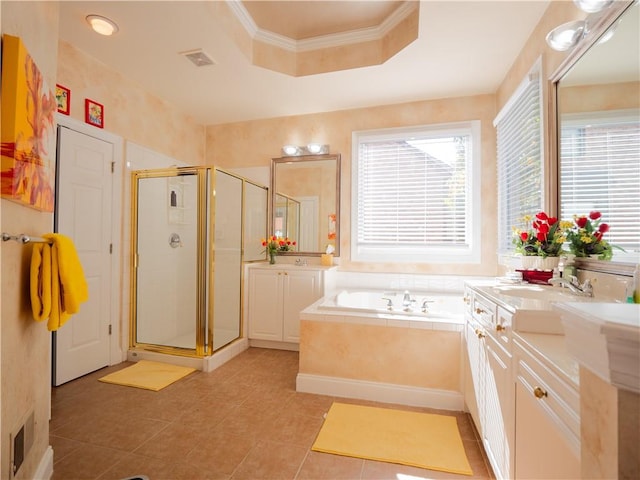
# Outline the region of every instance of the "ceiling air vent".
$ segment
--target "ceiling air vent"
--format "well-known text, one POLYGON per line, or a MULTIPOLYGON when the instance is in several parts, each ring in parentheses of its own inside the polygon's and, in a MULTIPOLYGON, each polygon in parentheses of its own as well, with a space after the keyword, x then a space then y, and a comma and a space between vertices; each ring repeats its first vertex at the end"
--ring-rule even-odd
POLYGON ((192 63, 198 67, 209 65, 215 65, 215 62, 201 49, 193 50, 179 53, 189 59, 192 63))

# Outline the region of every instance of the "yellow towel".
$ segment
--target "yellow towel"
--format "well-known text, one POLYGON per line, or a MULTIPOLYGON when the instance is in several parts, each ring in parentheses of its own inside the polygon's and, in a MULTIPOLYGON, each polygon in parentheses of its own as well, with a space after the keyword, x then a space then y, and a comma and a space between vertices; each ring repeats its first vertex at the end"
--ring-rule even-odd
POLYGON ((38 243, 33 246, 31 262, 30 280, 30 293, 33 316, 36 321, 43 321, 49 317, 51 310, 51 248, 48 244, 42 243, 38 243))
POLYGON ((88 299, 88 287, 84 275, 83 269, 73 243, 71 239, 61 234, 52 233, 43 235, 43 238, 53 240, 52 259, 52 265, 57 260, 58 271, 60 287, 61 310, 73 315, 80 310, 80 304, 88 299))
POLYGON ((44 243, 34 245, 32 253, 31 266, 30 290, 33 316, 35 320, 40 321, 48 318, 47 326, 49 331, 54 331, 60 328, 72 314, 79 312, 80 304, 88 299, 88 289, 81 264, 72 241, 66 236, 59 234, 45 234, 43 238, 53 241, 51 245, 44 243))

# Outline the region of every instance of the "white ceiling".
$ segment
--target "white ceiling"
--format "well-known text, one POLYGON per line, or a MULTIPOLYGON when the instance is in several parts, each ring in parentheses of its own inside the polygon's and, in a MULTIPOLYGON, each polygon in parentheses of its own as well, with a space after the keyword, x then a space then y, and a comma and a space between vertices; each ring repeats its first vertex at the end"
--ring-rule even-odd
POLYGON ((136 82, 185 113, 193 115, 199 122, 206 125, 338 110, 439 98, 494 93, 549 4, 549 0, 525 1, 449 1, 422 1, 420 8, 419 38, 382 65, 296 78, 252 65, 228 36, 213 13, 209 1, 62 1, 60 9, 60 39, 68 42, 136 82), (121 30, 112 37, 100 36, 91 31, 85 21, 87 14, 97 14, 112 18, 121 30), (178 53, 201 48, 210 55, 217 64, 198 68, 178 53))

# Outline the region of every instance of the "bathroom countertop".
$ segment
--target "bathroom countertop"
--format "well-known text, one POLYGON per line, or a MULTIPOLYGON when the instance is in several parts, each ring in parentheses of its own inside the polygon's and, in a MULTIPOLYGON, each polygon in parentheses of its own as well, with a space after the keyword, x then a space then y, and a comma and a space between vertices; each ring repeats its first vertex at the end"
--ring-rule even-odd
POLYGON ((276 262, 275 264, 271 264, 268 262, 256 262, 248 265, 249 268, 271 269, 276 270, 305 270, 324 271, 337 270, 338 265, 326 266, 319 264, 295 265, 297 264, 293 263, 276 262))
POLYGON ((467 281, 468 286, 498 305, 512 313, 512 334, 514 339, 544 365, 562 379, 577 388, 579 384, 579 363, 568 349, 560 314, 555 306, 570 302, 576 304, 589 305, 596 302, 593 298, 577 296, 559 287, 534 284, 504 284, 494 279, 467 281))
POLYGON ((493 278, 485 280, 473 280, 465 283, 497 304, 513 313, 521 311, 553 311, 553 304, 567 302, 592 303, 596 302, 595 298, 576 295, 565 289, 557 286, 524 283, 516 284, 501 283, 493 278))

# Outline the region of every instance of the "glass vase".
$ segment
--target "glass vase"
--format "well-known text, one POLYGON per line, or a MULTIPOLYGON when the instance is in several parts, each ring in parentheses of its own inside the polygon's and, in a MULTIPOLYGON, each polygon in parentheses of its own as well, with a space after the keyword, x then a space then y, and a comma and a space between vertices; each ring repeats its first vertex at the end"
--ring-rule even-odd
POLYGON ((275 256, 276 258, 276 253, 274 252, 269 252, 269 262, 270 264, 274 264, 276 263, 275 256))

